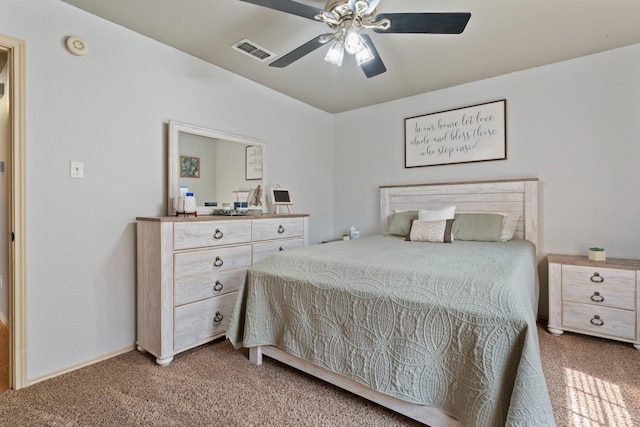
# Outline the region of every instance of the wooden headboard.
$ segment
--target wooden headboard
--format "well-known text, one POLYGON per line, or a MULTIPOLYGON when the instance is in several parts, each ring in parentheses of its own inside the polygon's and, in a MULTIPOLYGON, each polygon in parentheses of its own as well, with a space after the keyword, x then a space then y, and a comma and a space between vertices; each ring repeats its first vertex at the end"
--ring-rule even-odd
POLYGON ((456 205, 456 212, 483 212, 520 213, 521 215, 514 237, 529 240, 538 247, 539 236, 538 221, 538 178, 533 178, 522 179, 431 184, 380 186, 380 210, 382 231, 386 232, 390 220, 395 210, 437 209, 447 206, 456 205))

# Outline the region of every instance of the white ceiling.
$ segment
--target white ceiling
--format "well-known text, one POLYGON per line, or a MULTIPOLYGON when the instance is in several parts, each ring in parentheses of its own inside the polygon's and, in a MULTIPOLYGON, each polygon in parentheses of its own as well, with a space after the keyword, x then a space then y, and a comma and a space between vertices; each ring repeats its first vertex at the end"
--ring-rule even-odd
MULTIPOLYGON (((387 69, 386 73, 367 79, 352 57, 346 55, 342 67, 333 66, 322 59, 328 47, 324 46, 285 68, 271 67, 235 50, 230 47, 242 39, 248 39, 269 51, 281 56, 328 30, 326 24, 236 0, 61 0, 123 26, 311 105, 331 113, 341 112, 586 55, 633 44, 640 43, 640 0, 382 0, 377 9, 378 13, 401 12, 471 12, 471 19, 461 35, 406 34, 381 34, 368 31, 387 69)), ((300 2, 323 9, 326 0, 300 0, 300 2)))

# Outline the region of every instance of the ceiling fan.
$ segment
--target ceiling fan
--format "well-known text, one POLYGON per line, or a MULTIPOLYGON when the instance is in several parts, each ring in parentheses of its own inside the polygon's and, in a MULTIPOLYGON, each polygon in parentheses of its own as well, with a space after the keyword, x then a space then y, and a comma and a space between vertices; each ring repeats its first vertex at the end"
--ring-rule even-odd
POLYGON ((296 15, 327 24, 332 31, 318 36, 269 64, 273 67, 285 67, 328 43, 333 42, 325 57, 328 62, 338 65, 342 63, 344 52, 355 55, 356 61, 368 78, 384 73, 386 68, 369 35, 361 32, 366 29, 370 29, 377 33, 407 33, 456 34, 462 33, 471 17, 471 13, 390 13, 376 14, 376 8, 381 0, 328 0, 324 10, 291 0, 240 0, 245 2, 296 15))

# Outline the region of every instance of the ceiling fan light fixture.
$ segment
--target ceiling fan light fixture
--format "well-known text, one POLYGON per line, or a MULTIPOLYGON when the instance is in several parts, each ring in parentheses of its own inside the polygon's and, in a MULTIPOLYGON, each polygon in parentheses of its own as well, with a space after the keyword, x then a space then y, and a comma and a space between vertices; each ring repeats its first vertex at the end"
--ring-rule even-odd
POLYGON ((374 57, 374 56, 370 49, 366 43, 364 43, 362 49, 358 52, 355 55, 356 61, 358 65, 359 66, 375 58, 374 57))
POLYGON ((346 51, 350 54, 355 54, 359 52, 363 47, 364 41, 358 32, 355 28, 349 28, 346 32, 345 36, 344 45, 346 51))
POLYGON ((343 61, 344 53, 344 48, 341 41, 335 40, 331 47, 325 56, 325 60, 330 63, 336 65, 341 66, 343 61))
POLYGON ((360 15, 368 15, 372 13, 375 9, 380 1, 381 0, 349 0, 348 5, 351 10, 356 13, 360 15))

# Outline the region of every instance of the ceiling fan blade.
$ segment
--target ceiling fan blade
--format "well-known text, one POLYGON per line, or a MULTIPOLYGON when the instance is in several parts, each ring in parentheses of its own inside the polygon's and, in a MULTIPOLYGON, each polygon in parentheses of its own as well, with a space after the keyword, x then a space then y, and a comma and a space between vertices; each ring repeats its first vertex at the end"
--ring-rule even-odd
POLYGON ((314 16, 317 14, 322 14, 324 10, 293 1, 289 0, 239 0, 241 1, 280 11, 296 15, 314 20, 314 16))
POLYGON ((386 72, 386 68, 371 38, 366 34, 360 34, 366 43, 374 57, 373 59, 362 64, 361 63, 361 67, 367 77, 370 78, 386 72))
POLYGON ((323 38, 326 38, 332 35, 330 33, 320 35, 297 48, 269 64, 270 67, 275 67, 282 68, 287 66, 301 58, 306 55, 327 44, 319 41, 323 38))
POLYGON ((459 34, 463 32, 471 16, 471 13, 390 13, 386 14, 380 14, 375 17, 375 22, 385 18, 391 20, 390 29, 384 30, 373 28, 373 31, 380 33, 420 33, 443 34, 459 34))

